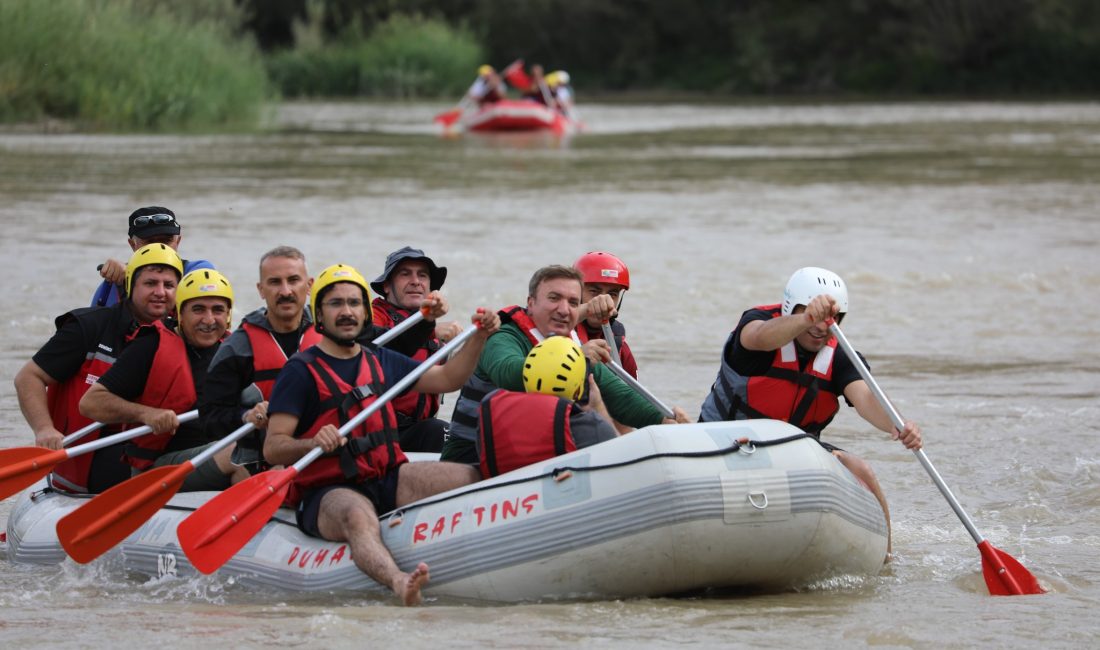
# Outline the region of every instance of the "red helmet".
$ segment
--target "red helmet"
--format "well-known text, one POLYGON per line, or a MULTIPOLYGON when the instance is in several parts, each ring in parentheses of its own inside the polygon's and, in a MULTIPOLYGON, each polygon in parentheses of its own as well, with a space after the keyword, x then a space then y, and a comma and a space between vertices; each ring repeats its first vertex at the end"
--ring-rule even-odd
POLYGON ((618 257, 610 253, 597 251, 584 254, 574 263, 574 267, 581 272, 584 283, 602 283, 622 286, 624 290, 629 288, 630 284, 628 268, 618 257))

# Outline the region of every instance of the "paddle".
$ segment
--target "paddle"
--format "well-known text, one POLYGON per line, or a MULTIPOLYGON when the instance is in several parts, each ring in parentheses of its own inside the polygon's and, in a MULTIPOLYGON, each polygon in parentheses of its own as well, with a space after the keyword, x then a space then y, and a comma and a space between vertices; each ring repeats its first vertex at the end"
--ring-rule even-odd
MULTIPOLYGON (((977 544, 981 554, 984 578, 991 595, 1020 595, 1046 593, 1035 577, 1012 556, 996 548, 982 536, 922 449, 914 449, 914 453, 977 544)), ((904 428, 904 421, 875 380, 869 370, 835 322, 831 322, 829 329, 885 411, 898 432, 904 428)))
MULTIPOLYGON (((38 447, 23 447, 0 450, 0 499, 6 498, 29 486, 53 470, 55 466, 69 459, 153 432, 150 426, 143 426, 135 429, 128 430, 78 446, 66 449, 54 450, 38 447)), ((198 410, 193 410, 179 416, 180 424, 198 418, 198 410)))
POLYGON ((121 542, 157 512, 178 492, 187 476, 199 466, 213 458, 215 454, 253 430, 255 425, 247 423, 194 457, 180 464, 155 467, 109 489, 59 520, 56 530, 61 544, 70 557, 80 563, 88 563, 121 542))
POLYGON ((427 308, 421 308, 415 313, 411 315, 400 323, 375 338, 371 343, 376 347, 381 347, 423 320, 426 316, 427 308))
POLYGON ((610 355, 613 362, 621 366, 622 361, 617 347, 615 341, 614 335, 609 322, 606 321, 602 323, 602 333, 610 348, 610 355))
MULTIPOLYGON (((177 535, 182 549, 196 569, 205 574, 212 573, 222 566, 258 533, 282 504, 291 482, 298 474, 323 453, 321 447, 315 447, 290 467, 280 470, 269 470, 237 484, 210 500, 182 521, 177 529, 177 535)), ((479 330, 477 326, 464 331, 429 357, 415 369, 339 429, 340 436, 345 436, 362 422, 412 385, 427 371, 479 330)))
POLYGON ((62 441, 62 447, 66 446, 105 426, 105 423, 94 422, 64 437, 62 441))
POLYGON ((471 97, 467 94, 463 98, 454 108, 442 113, 436 115, 432 120, 441 124, 446 128, 453 126, 463 114, 471 101, 471 97))
POLYGON ((675 418, 675 414, 671 409, 627 372, 618 362, 613 360, 605 365, 611 370, 623 381, 645 398, 667 418, 675 418))

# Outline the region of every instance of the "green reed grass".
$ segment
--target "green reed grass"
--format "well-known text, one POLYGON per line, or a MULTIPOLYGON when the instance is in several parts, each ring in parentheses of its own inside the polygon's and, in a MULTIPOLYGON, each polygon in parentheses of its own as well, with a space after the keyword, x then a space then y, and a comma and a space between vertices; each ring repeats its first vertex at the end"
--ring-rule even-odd
POLYGON ((324 42, 319 38, 298 38, 299 45, 294 49, 270 55, 267 61, 270 76, 285 96, 363 96, 405 98, 461 95, 476 75, 476 69, 484 57, 483 49, 468 30, 452 28, 440 20, 398 14, 381 23, 366 37, 352 29, 333 42, 324 42))
POLYGON ((121 0, 3 0, 0 4, 0 120, 19 121, 48 117, 76 121, 82 128, 119 129, 194 129, 248 126, 254 124, 271 92, 259 55, 247 40, 235 39, 212 21, 180 18, 177 12, 156 10, 151 3, 121 0))

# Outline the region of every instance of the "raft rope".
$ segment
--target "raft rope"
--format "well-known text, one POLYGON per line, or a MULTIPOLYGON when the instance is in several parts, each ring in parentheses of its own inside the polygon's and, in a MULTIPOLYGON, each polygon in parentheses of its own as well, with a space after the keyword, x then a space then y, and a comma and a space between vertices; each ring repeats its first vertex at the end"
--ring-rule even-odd
POLYGON ((670 452, 658 453, 610 464, 579 467, 566 466, 557 467, 538 475, 487 485, 473 484, 478 487, 465 490, 459 495, 420 501, 384 514, 379 518, 401 518, 405 512, 413 507, 423 508, 447 501, 457 496, 464 496, 484 491, 532 482, 548 478, 558 481, 568 477, 571 473, 590 472, 623 467, 661 458, 702 458, 727 455, 738 452, 745 448, 760 448, 780 445, 808 438, 820 444, 826 451, 830 451, 829 447, 811 434, 801 433, 778 439, 758 441, 745 438, 734 440, 730 446, 707 451, 685 452, 670 452))
MULTIPOLYGON (((731 445, 713 450, 690 452, 671 452, 657 453, 611 464, 578 467, 568 466, 556 467, 546 472, 533 476, 471 488, 456 496, 463 496, 489 490, 532 482, 548 478, 559 481, 574 473, 589 472, 623 467, 663 458, 703 458, 721 456, 739 452, 744 448, 753 449, 780 445, 808 438, 816 442, 829 452, 836 448, 821 442, 819 438, 810 434, 803 433, 771 440, 752 440, 748 438, 741 438, 733 441, 731 445)), ((70 494, 57 490, 51 484, 32 495, 32 500, 37 496, 52 492, 57 492, 66 496, 81 498, 91 498, 97 495, 70 494)), ((380 519, 400 519, 414 504, 381 514, 380 519)), ((451 497, 415 502, 415 508, 422 508, 444 502, 455 497, 451 497)), ((165 504, 161 509, 191 512, 198 508, 165 504)), ((297 523, 272 516, 271 521, 297 527, 297 523)))

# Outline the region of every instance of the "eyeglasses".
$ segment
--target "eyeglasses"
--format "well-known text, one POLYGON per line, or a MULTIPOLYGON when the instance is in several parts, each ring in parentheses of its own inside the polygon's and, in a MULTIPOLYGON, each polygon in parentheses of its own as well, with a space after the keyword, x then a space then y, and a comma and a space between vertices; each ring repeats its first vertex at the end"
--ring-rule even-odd
POLYGON ((138 227, 142 227, 150 225, 158 225, 175 224, 175 219, 173 216, 165 214, 157 214, 153 215, 142 215, 133 219, 133 226, 138 227))
POLYGON ((342 309, 346 306, 352 309, 358 308, 364 306, 364 301, 358 298, 342 299, 337 298, 325 301, 322 304, 327 308, 334 310, 338 310, 342 309))

